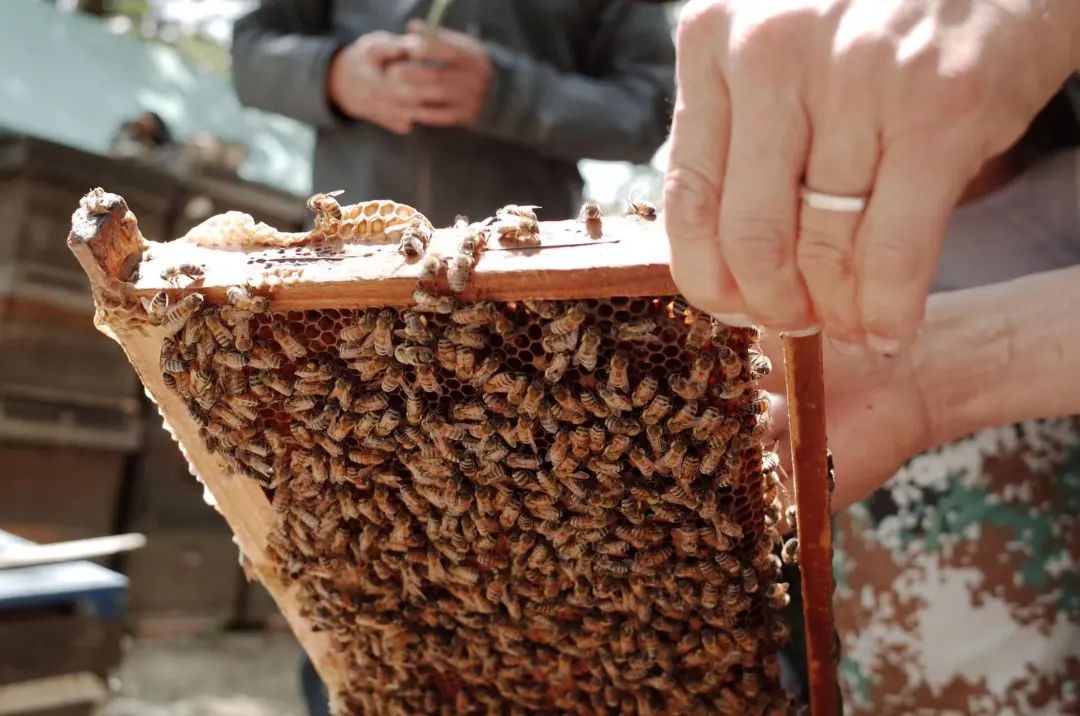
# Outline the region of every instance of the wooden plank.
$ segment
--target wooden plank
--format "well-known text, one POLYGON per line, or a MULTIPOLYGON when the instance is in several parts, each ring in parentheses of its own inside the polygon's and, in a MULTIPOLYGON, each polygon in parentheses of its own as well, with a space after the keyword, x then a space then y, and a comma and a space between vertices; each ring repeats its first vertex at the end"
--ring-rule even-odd
MULTIPOLYGON (((196 288, 213 300, 222 300, 226 287, 241 284, 257 287, 270 296, 272 310, 301 310, 328 306, 350 308, 386 305, 410 305, 423 262, 405 260, 392 245, 345 244, 334 248, 331 256, 320 256, 311 249, 272 249, 254 253, 207 249, 179 240, 151 246, 134 287, 137 295, 149 298, 162 289, 175 289, 175 285, 161 277, 162 270, 185 263, 204 265, 206 275, 196 288)), ((511 248, 494 245, 482 254, 467 290, 461 294, 463 300, 571 299, 616 296, 652 296, 678 293, 670 275, 668 242, 657 222, 633 217, 612 217, 604 220, 604 235, 592 239, 578 221, 541 222, 541 246, 511 248)), ((448 258, 455 255, 463 234, 457 229, 439 229, 433 238, 427 252, 448 258)))
POLYGON ((810 703, 812 716, 835 716, 840 713, 840 698, 837 677, 837 658, 832 602, 835 585, 832 560, 831 491, 826 444, 826 427, 821 335, 803 337, 784 336, 790 433, 797 512, 799 559, 802 588, 810 703))
POLYGON ((96 558, 139 549, 147 543, 144 535, 132 533, 126 534, 66 541, 49 544, 34 544, 30 543, 10 545, 0 548, 0 570, 59 563, 96 558))

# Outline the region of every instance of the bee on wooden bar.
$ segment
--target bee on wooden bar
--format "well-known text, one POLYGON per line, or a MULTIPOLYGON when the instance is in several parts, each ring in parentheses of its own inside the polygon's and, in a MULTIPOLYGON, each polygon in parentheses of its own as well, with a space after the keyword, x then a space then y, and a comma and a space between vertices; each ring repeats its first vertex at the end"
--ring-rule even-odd
POLYGON ((591 200, 587 200, 582 206, 579 212, 578 220, 585 224, 586 231, 591 238, 600 238, 602 235, 602 220, 603 212, 598 202, 591 200))
POLYGON ((656 219, 657 215, 656 205, 652 202, 646 200, 636 199, 632 193, 627 202, 626 216, 636 216, 647 221, 652 221, 656 219))
POLYGON ((188 263, 182 263, 167 268, 161 271, 160 276, 162 280, 169 281, 178 287, 180 278, 188 278, 193 282, 197 282, 203 279, 205 275, 205 268, 203 265, 188 263))

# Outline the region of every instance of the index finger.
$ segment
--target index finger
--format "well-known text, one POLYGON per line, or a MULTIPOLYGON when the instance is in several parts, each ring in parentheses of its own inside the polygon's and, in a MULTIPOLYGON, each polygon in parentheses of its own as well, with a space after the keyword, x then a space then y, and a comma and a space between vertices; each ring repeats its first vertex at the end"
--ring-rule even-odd
POLYGON ((670 155, 664 190, 664 208, 665 224, 671 248, 671 270, 674 281, 691 303, 732 323, 749 323, 740 314, 746 314, 736 284, 721 255, 718 237, 719 205, 730 134, 730 105, 728 92, 715 49, 726 41, 727 21, 707 3, 691 3, 684 10, 679 23, 676 40, 676 68, 678 88, 671 135, 670 155))

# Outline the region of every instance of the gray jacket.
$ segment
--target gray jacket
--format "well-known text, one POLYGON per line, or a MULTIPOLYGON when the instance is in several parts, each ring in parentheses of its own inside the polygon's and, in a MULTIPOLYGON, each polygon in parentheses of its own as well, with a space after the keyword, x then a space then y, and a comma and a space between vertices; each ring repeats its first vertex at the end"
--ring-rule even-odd
POLYGON ((317 132, 313 184, 315 191, 346 189, 346 201, 385 198, 418 204, 418 149, 422 141, 430 163, 431 205, 418 207, 438 225, 447 225, 458 212, 480 219, 506 203, 541 204, 544 219, 566 218, 576 213, 583 184, 575 163, 581 158, 646 162, 665 139, 674 87, 674 47, 664 9, 617 0, 459 0, 451 4, 443 25, 475 34, 489 45, 494 71, 488 98, 474 127, 446 129, 419 127, 408 136, 396 136, 372 124, 344 118, 326 99, 326 78, 329 61, 339 47, 374 29, 402 33, 407 20, 425 15, 431 0, 263 0, 258 8, 236 22, 232 47, 233 79, 242 103, 286 115, 314 126, 317 132))

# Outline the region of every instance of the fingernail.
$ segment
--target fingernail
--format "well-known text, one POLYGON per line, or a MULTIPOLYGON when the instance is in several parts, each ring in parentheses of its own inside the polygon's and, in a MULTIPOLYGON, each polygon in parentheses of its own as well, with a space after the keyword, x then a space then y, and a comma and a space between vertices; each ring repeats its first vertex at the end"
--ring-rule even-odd
POLYGON ((873 350, 885 356, 890 357, 897 355, 900 352, 901 344, 899 340, 895 339, 868 333, 866 336, 866 344, 873 350))
POLYGON ((866 351, 862 345, 839 340, 831 337, 827 337, 828 342, 835 351, 843 356, 856 357, 862 356, 866 351))
POLYGON ((797 338, 806 337, 818 334, 821 330, 821 326, 813 326, 808 328, 798 329, 784 330, 780 333, 783 335, 797 338))
POLYGON ((751 327, 755 324, 750 317, 743 314, 714 314, 711 316, 725 325, 736 327, 751 327))

